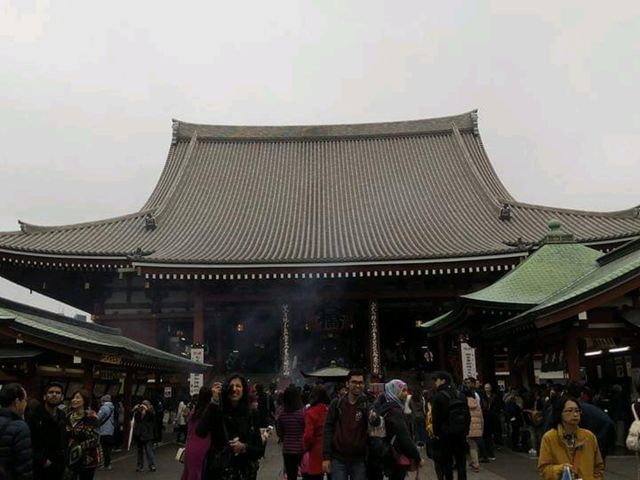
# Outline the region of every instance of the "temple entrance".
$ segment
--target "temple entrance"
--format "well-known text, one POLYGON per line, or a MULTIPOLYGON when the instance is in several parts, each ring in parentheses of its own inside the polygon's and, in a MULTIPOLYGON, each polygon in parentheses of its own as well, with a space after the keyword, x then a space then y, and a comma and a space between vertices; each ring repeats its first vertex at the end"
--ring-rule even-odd
POLYGON ((358 367, 367 367, 366 357, 367 339, 365 316, 367 309, 360 309, 357 305, 339 302, 324 302, 308 307, 301 311, 292 325, 292 365, 295 370, 312 371, 329 365, 331 361, 335 361, 337 365, 347 368, 358 367))

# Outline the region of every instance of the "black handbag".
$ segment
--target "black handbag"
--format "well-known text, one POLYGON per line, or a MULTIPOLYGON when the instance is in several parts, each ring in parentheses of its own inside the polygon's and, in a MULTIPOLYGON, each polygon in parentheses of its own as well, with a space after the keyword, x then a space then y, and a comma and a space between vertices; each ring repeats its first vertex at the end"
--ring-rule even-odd
POLYGON ((209 457, 207 464, 207 470, 215 472, 224 472, 230 468, 234 455, 232 448, 228 444, 228 434, 224 418, 222 418, 223 431, 224 435, 223 434, 224 445, 222 449, 213 451, 209 457))

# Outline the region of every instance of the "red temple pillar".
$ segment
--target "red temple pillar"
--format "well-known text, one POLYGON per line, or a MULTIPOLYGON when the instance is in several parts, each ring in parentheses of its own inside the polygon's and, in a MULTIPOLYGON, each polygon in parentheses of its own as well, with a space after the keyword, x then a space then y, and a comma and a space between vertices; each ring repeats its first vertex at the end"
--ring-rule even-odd
POLYGON ((570 331, 566 337, 565 348, 565 355, 567 366, 567 372, 570 381, 580 381, 580 366, 578 345, 576 331, 570 331))
POLYGON ((204 297, 201 288, 198 286, 194 291, 193 314, 193 344, 198 345, 204 344, 204 297))
POLYGON ((91 362, 84 360, 83 389, 87 391, 91 397, 93 394, 94 381, 93 368, 93 362, 91 362))

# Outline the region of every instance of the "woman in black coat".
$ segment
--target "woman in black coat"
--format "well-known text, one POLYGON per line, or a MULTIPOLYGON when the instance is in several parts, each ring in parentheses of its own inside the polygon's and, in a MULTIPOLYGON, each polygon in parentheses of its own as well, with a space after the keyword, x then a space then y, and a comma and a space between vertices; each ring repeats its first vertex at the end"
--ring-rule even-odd
POLYGON ((212 401, 196 429, 196 434, 203 438, 211 433, 211 445, 207 456, 207 460, 203 474, 203 480, 255 480, 259 465, 259 460, 264 454, 264 445, 261 438, 259 422, 257 412, 249 408, 249 394, 247 380, 239 374, 232 374, 223 385, 218 382, 214 383, 212 389, 212 401))
POLYGON ((407 384, 400 380, 395 379, 385 384, 384 397, 379 399, 376 405, 376 410, 379 416, 383 417, 386 433, 386 438, 389 442, 392 450, 386 466, 387 474, 390 480, 403 480, 411 467, 418 468, 423 462, 418 449, 412 438, 404 411, 404 404, 408 394, 407 384))
POLYGON ((145 454, 147 459, 149 471, 152 472, 156 471, 155 453, 153 447, 153 442, 155 435, 155 412, 149 400, 145 400, 134 408, 134 423, 133 436, 136 442, 137 450, 137 466, 136 471, 140 472, 144 470, 144 460, 145 454))

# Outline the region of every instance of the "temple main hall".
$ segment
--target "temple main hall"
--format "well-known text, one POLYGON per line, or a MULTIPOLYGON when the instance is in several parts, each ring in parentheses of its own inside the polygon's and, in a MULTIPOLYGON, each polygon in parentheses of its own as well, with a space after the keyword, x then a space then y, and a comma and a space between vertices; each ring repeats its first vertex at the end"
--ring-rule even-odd
MULTIPOLYGON (((445 330, 435 321, 433 331, 423 325, 456 309, 461 297, 489 286, 513 270, 545 240, 551 218, 571 234, 571 242, 605 253, 640 236, 640 211, 637 207, 615 212, 594 212, 528 204, 516 200, 500 181, 488 157, 480 135, 476 110, 458 115, 413 121, 346 125, 264 127, 203 125, 173 120, 164 167, 158 162, 159 181, 141 209, 120 216, 73 225, 45 226, 19 221, 19 230, 0 233, 0 275, 16 283, 91 313, 95 323, 120 329, 127 337, 178 355, 187 355, 193 346, 204 348, 204 360, 221 373, 232 370, 288 376, 330 364, 365 367, 374 378, 399 369, 444 367, 459 371, 461 336, 466 340, 484 329, 483 318, 491 319, 491 304, 476 312, 471 326, 462 314, 445 330)), ((477 361, 485 368, 500 355, 488 343, 477 361)))

